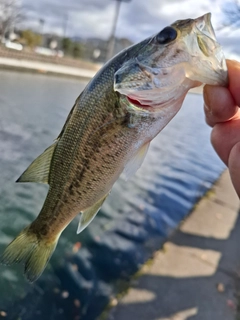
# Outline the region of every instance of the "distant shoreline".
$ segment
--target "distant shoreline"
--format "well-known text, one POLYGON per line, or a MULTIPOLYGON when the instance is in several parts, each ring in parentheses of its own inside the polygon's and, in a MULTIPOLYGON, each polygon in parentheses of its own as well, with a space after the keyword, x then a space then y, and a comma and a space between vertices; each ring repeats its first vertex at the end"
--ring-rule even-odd
POLYGON ((0 69, 17 71, 35 73, 44 74, 48 74, 60 76, 64 76, 78 78, 85 80, 89 80, 95 75, 97 71, 88 69, 70 66, 59 64, 48 63, 39 61, 33 61, 21 59, 12 58, 0 57, 0 69))
MULTIPOLYGON (((80 79, 86 81, 88 81, 93 78, 97 71, 100 69, 101 65, 97 64, 91 64, 91 70, 88 62, 84 67, 84 61, 81 63, 83 67, 74 66, 70 66, 65 64, 44 62, 35 60, 29 60, 13 58, 4 57, 0 56, 0 70, 4 70, 24 72, 42 74, 46 74, 65 77, 70 77, 80 79)), ((202 94, 203 86, 190 89, 190 93, 197 94, 202 94)))
POLYGON ((64 76, 78 78, 85 80, 90 80, 102 66, 102 64, 84 60, 79 59, 75 59, 71 57, 65 56, 63 57, 42 55, 30 50, 26 50, 20 51, 10 49, 0 45, 0 69, 10 70, 43 74, 50 74, 60 76, 64 76))

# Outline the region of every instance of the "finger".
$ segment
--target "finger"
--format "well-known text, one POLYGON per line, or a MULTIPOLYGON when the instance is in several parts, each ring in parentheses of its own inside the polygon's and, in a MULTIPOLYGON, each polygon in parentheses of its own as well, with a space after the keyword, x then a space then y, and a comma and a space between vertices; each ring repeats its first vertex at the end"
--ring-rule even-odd
POLYGON ((239 162, 240 156, 240 141, 233 146, 233 147, 230 152, 228 163, 230 175, 235 189, 239 197, 240 197, 240 181, 239 177, 240 169, 240 160, 239 162))
POLYGON ((205 102, 204 109, 206 117, 206 121, 210 126, 214 126, 217 123, 226 121, 234 118, 240 104, 240 63, 236 61, 227 60, 228 71, 229 77, 229 84, 228 88, 217 86, 212 86, 206 85, 204 88, 204 98, 205 102))
POLYGON ((231 60, 227 60, 227 64, 229 77, 229 85, 228 87, 237 105, 240 106, 240 62, 235 61, 231 60))
POLYGON ((205 100, 204 107, 205 115, 207 124, 213 126, 217 123, 226 121, 233 118, 236 114, 239 108, 237 107, 235 102, 229 90, 226 88, 218 86, 212 86, 206 85, 204 88, 204 102, 205 100))
POLYGON ((216 124, 213 129, 211 135, 211 141, 214 148, 217 153, 224 163, 228 166, 228 161, 230 153, 235 144, 237 144, 240 140, 240 111, 238 112, 239 116, 239 120, 231 120, 227 122, 223 123, 216 124))

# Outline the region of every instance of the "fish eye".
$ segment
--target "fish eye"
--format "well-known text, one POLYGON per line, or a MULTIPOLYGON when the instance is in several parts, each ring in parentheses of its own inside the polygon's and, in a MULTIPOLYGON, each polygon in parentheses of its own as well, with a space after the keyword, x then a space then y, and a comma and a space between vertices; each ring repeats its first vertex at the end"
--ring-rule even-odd
POLYGON ((159 33, 156 37, 158 43, 161 44, 166 44, 176 39, 177 35, 177 31, 173 27, 167 26, 169 27, 166 27, 161 31, 159 33))

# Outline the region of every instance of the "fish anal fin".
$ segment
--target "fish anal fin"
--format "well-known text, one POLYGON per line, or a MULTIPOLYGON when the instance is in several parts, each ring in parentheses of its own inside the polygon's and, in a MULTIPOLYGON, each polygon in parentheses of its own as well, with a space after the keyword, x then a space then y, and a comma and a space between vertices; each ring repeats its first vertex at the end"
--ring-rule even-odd
POLYGON ((48 183, 49 179, 49 174, 51 162, 53 154, 53 153, 57 144, 57 141, 48 148, 39 156, 35 159, 23 173, 16 182, 33 182, 44 183, 48 183))
POLYGON ((137 152, 128 162, 125 167, 123 171, 123 176, 126 181, 130 179, 137 171, 141 166, 144 160, 148 150, 150 143, 151 142, 144 144, 137 152))
POLYGON ((85 210, 81 212, 81 214, 78 226, 77 233, 78 234, 84 230, 91 222, 97 214, 104 202, 108 195, 108 194, 102 198, 92 206, 85 210))

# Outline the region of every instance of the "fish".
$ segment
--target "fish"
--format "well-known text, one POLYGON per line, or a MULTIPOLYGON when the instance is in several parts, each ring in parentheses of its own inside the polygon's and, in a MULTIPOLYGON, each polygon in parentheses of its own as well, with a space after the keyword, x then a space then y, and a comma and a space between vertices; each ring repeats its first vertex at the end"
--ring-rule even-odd
POLYGON ((44 270, 55 249, 61 233, 76 216, 80 214, 80 218, 77 233, 82 232, 94 218, 100 209, 120 175, 124 176, 126 180, 132 177, 142 164, 152 140, 168 123, 180 109, 188 90, 203 83, 226 86, 228 82, 228 73, 222 48, 216 39, 211 22, 211 14, 209 13, 195 19, 178 20, 154 35, 122 51, 106 63, 90 81, 76 100, 59 135, 52 145, 33 161, 16 182, 32 182, 49 184, 49 190, 42 208, 36 219, 22 230, 18 236, 7 246, 0 259, 1 263, 5 265, 20 263, 24 264, 24 273, 28 281, 33 282, 38 279, 44 270))

